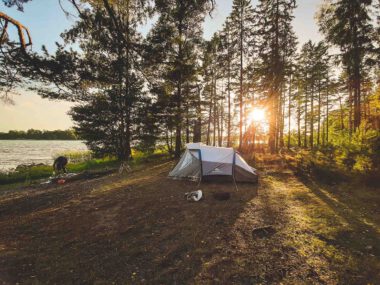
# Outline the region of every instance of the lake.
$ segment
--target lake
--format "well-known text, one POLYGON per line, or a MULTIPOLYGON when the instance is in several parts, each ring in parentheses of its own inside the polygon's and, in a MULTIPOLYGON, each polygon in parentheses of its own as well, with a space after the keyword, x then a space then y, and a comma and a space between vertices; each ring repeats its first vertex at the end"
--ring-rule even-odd
POLYGON ((36 164, 41 163, 51 165, 53 164, 53 155, 67 151, 83 151, 88 149, 82 141, 70 141, 48 140, 0 140, 0 171, 7 171, 16 167, 21 164, 30 164, 34 163, 36 164))

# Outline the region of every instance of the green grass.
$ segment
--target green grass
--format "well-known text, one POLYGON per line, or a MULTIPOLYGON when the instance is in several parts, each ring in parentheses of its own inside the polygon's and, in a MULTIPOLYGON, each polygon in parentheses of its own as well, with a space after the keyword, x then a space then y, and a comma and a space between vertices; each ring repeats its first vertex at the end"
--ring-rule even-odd
POLYGON ((322 183, 331 185, 338 184, 345 182, 355 183, 359 182, 369 186, 380 186, 378 179, 380 172, 380 168, 373 165, 368 156, 362 155, 356 155, 354 159, 351 160, 346 157, 342 158, 343 157, 332 153, 326 153, 316 150, 312 151, 306 150, 300 150, 295 153, 291 152, 286 153, 284 157, 289 166, 294 170, 298 176, 309 177, 322 183))
MULTIPOLYGON (((93 158, 90 152, 66 152, 58 155, 64 155, 69 158, 69 163, 67 167, 68 172, 77 173, 85 171, 113 169, 117 169, 120 165, 120 163, 115 157, 108 157, 100 159, 93 158)), ((0 173, 0 190, 4 186, 9 187, 32 184, 38 180, 47 178, 53 175, 53 170, 51 165, 37 165, 24 168, 21 168, 15 171, 7 173, 0 173)), ((168 157, 166 153, 162 151, 157 151, 153 153, 146 153, 139 151, 133 150, 133 159, 130 163, 130 167, 134 168, 144 163, 152 161, 162 160, 168 157)))
MULTIPOLYGON (((16 171, 7 173, 0 173, 0 185, 3 185, 16 184, 14 183, 28 185, 35 181, 40 179, 47 178, 53 175, 53 171, 52 166, 46 165, 39 165, 37 166, 33 166, 16 171)), ((94 170, 110 168, 117 168, 118 164, 117 160, 108 158, 106 159, 93 159, 88 161, 77 163, 72 163, 68 164, 67 168, 68 172, 72 172, 75 173, 87 170, 94 170)))

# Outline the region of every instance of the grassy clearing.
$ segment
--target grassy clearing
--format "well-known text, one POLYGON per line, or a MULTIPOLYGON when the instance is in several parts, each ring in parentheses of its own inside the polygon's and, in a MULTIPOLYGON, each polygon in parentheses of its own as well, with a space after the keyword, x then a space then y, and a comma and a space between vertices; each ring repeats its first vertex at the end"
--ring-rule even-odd
POLYGON ((260 185, 239 184, 239 192, 235 191, 232 183, 202 183, 200 187, 205 195, 205 200, 197 203, 189 203, 183 197, 183 193, 197 189, 196 183, 168 180, 167 175, 174 163, 163 158, 149 157, 137 161, 131 173, 110 176, 88 181, 79 181, 43 189, 35 188, 26 191, 0 196, 0 282, 8 283, 45 284, 53 283, 120 284, 377 284, 380 279, 380 200, 379 189, 359 184, 340 183, 333 185, 318 182, 311 176, 299 177, 281 160, 274 156, 258 157, 255 166, 261 169, 260 185), (218 201, 212 198, 212 192, 231 191, 231 199, 227 201, 218 201), (273 229, 269 232, 255 236, 254 230, 269 226, 273 229))

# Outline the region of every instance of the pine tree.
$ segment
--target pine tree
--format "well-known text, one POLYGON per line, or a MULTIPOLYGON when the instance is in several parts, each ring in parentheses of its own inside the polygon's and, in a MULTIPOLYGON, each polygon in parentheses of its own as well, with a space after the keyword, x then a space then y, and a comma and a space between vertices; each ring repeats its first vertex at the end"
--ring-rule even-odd
POLYGON ((149 8, 146 1, 132 0, 121 3, 105 1, 100 2, 96 1, 87 9, 79 11, 79 20, 67 31, 62 34, 65 43, 64 47, 59 45, 54 55, 49 55, 46 50, 43 55, 32 53, 12 63, 23 76, 46 84, 38 87, 39 94, 46 98, 74 101, 80 104, 72 110, 71 114, 76 124, 76 129, 86 141, 90 148, 98 153, 106 153, 115 155, 121 160, 128 160, 131 156, 131 142, 141 139, 134 131, 142 122, 138 120, 139 108, 145 108, 144 102, 149 105, 144 99, 143 84, 140 62, 141 46, 141 35, 137 32, 137 28, 148 14, 149 8), (70 49, 72 45, 76 46, 76 50, 70 49), (102 113, 101 119, 97 116, 102 113))
POLYGON ((228 20, 228 31, 231 36, 231 40, 230 44, 234 52, 232 56, 232 69, 238 77, 237 89, 239 110, 239 149, 242 149, 243 137, 244 113, 243 108, 247 94, 245 78, 245 69, 248 65, 247 59, 248 61, 249 50, 252 46, 251 45, 252 40, 251 39, 253 27, 253 23, 254 15, 250 0, 234 0, 231 14, 228 20))
POLYGON ((131 131, 141 124, 136 118, 144 119, 139 116, 139 108, 147 108, 143 100, 143 82, 138 71, 138 64, 139 55, 136 51, 141 38, 137 31, 137 26, 144 18, 146 11, 145 1, 129 1, 121 4, 108 4, 95 6, 95 12, 89 15, 66 33, 66 42, 79 42, 84 55, 80 62, 81 66, 85 67, 92 75, 87 81, 86 95, 82 100, 84 104, 74 108, 71 113, 76 125, 76 129, 94 150, 98 151, 102 149, 107 153, 115 154, 121 160, 128 160, 131 156, 131 142, 139 137, 131 131), (102 111, 102 120, 90 115, 85 119, 82 115, 82 111, 91 115, 91 109, 96 114, 102 111), (104 89, 95 101, 91 92, 91 88, 104 89), (99 99, 104 109, 98 110, 99 99), (103 140, 107 138, 113 143, 107 143, 103 140))
POLYGON ((233 118, 232 109, 232 91, 233 69, 234 47, 232 41, 232 36, 230 19, 227 18, 220 35, 220 52, 219 59, 221 71, 223 73, 223 77, 226 81, 225 88, 227 95, 227 147, 231 147, 232 143, 231 132, 232 134, 232 122, 233 118))
POLYGON ((154 85, 158 86, 154 90, 160 89, 157 95, 170 97, 169 102, 173 102, 171 112, 174 113, 175 131, 175 148, 174 153, 176 157, 180 156, 182 141, 182 133, 185 117, 183 114, 187 104, 187 98, 184 90, 187 84, 191 85, 196 82, 196 75, 198 67, 197 63, 200 46, 202 42, 202 24, 206 13, 209 9, 209 1, 192 1, 166 0, 164 1, 156 1, 156 9, 159 13, 159 17, 148 37, 148 42, 149 48, 146 58, 146 65, 150 67, 150 74, 152 78, 156 78, 154 85))
POLYGON ((282 110, 281 102, 282 94, 282 87, 285 83, 287 66, 289 65, 289 60, 295 52, 296 40, 291 24, 293 17, 292 13, 296 5, 294 0, 260 0, 256 12, 256 16, 258 19, 258 27, 257 34, 259 35, 258 50, 259 64, 257 70, 261 77, 263 92, 267 92, 268 101, 269 121, 269 139, 268 144, 271 152, 277 151, 278 147, 279 124, 282 119, 279 110, 282 110))
POLYGON ((353 106, 353 129, 357 129, 360 125, 361 121, 361 93, 363 70, 366 65, 370 64, 369 55, 373 50, 372 35, 374 31, 371 19, 369 15, 369 8, 373 0, 336 0, 322 7, 319 17, 319 23, 320 29, 326 37, 326 40, 340 48, 341 54, 341 60, 346 70, 348 76, 347 87, 352 98, 353 106))
POLYGON ((312 149, 315 143, 319 145, 321 141, 322 108, 324 103, 325 90, 328 88, 328 76, 330 68, 330 65, 327 45, 324 42, 314 43, 311 40, 303 45, 298 60, 298 67, 299 71, 298 76, 298 81, 301 87, 299 90, 302 99, 304 103, 304 108, 301 107, 304 117, 304 146, 307 147, 309 145, 312 149))

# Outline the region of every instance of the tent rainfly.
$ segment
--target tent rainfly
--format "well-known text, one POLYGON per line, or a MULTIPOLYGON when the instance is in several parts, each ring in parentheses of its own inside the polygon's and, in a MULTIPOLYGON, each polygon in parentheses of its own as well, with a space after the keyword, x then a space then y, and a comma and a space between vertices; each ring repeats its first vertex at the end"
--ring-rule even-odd
POLYGON ((208 146, 201 143, 190 143, 186 145, 186 149, 178 163, 173 170, 169 173, 169 177, 176 179, 188 179, 197 181, 206 180, 216 180, 221 178, 225 178, 234 180, 237 182, 247 182, 256 183, 258 180, 258 176, 255 169, 248 165, 245 161, 233 148, 217 147, 208 146))

